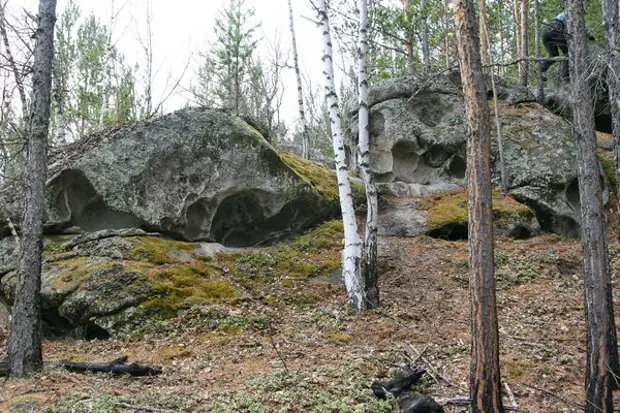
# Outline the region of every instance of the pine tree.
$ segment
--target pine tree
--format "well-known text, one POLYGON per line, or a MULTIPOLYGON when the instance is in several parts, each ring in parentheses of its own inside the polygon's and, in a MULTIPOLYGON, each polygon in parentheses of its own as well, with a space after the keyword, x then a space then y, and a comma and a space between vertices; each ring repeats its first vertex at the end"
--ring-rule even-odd
POLYGON ((26 170, 26 189, 25 194, 26 208, 22 225, 22 242, 20 248, 19 268, 12 315, 11 332, 9 342, 9 360, 12 377, 21 377, 43 367, 41 341, 41 307, 40 298, 44 192, 47 170, 47 144, 51 97, 52 62, 54 55, 54 28, 56 20, 56 0, 40 0, 39 5, 38 20, 34 53, 34 68, 32 94, 32 110, 28 132, 28 150, 26 170))

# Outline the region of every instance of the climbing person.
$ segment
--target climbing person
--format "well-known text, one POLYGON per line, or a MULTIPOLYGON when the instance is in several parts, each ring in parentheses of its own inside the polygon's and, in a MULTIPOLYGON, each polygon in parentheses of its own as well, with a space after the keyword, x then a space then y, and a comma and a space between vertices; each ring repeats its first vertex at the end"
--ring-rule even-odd
MULTIPOLYGON (((542 40, 545 48, 551 58, 559 57, 559 51, 561 50, 564 56, 568 58, 568 52, 566 22, 566 16, 564 11, 551 20, 549 23, 544 24, 542 32, 542 40)), ((569 81, 568 59, 561 62, 560 74, 564 80, 569 81)), ((543 73, 547 71, 556 61, 550 60, 544 60, 540 66, 543 73)), ((588 36, 589 40, 595 40, 595 38, 588 29, 588 36)))

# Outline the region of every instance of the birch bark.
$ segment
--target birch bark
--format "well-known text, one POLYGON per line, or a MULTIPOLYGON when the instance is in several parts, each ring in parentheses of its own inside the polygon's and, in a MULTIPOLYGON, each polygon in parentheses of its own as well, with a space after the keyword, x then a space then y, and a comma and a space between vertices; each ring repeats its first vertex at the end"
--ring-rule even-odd
POLYGON ((318 17, 319 25, 322 31, 323 49, 322 54, 325 98, 330 120, 337 178, 344 230, 343 269, 343 276, 348 295, 349 305, 355 309, 366 309, 368 304, 365 295, 365 287, 360 273, 362 244, 359 234, 355 215, 353 199, 346 161, 344 145, 342 140, 341 125, 341 118, 334 78, 331 35, 329 21, 327 0, 319 0, 318 17))
POLYGON ((359 167, 364 181, 367 203, 367 215, 363 247, 362 270, 368 309, 379 306, 379 292, 377 284, 378 279, 377 266, 377 220, 378 206, 376 186, 371 166, 369 127, 369 109, 368 105, 369 85, 366 68, 366 58, 369 47, 367 38, 368 22, 368 15, 367 0, 359 0, 360 20, 359 27, 358 62, 359 102, 358 119, 359 123, 358 154, 359 167))

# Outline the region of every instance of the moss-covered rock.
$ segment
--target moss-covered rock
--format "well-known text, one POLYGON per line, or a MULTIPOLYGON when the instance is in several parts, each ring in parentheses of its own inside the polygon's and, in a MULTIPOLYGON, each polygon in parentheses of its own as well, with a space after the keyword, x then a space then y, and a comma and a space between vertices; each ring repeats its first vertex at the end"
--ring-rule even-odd
MULTIPOLYGON (((427 221, 427 235, 450 239, 467 237, 468 217, 467 191, 461 190, 425 196, 419 199, 417 204, 419 208, 428 212, 427 221)), ((525 205, 519 203, 509 196, 504 197, 499 190, 494 190, 492 196, 494 230, 496 234, 516 238, 524 238, 532 236, 538 233, 540 229, 533 211, 525 205)))
MULTIPOLYGON (((110 236, 100 239, 93 237, 74 246, 68 237, 47 237, 45 243, 42 272, 42 292, 43 317, 48 332, 61 335, 70 334, 103 337, 137 329, 144 325, 152 325, 154 320, 165 320, 191 308, 215 305, 235 305, 238 299, 264 295, 265 291, 287 286, 286 279, 296 280, 331 274, 340 267, 340 252, 343 230, 341 221, 328 221, 307 233, 266 248, 251 250, 230 250, 223 248, 206 249, 205 244, 182 242, 154 236, 110 236), (221 252, 205 255, 209 250, 221 252)), ((6 264, 11 270, 0 276, 0 300, 9 304, 13 301, 16 276, 13 264, 6 264)), ((282 292, 282 298, 276 297, 272 304, 288 303, 294 295, 290 292, 282 292)), ((249 322, 256 329, 259 322, 252 318, 249 322)))

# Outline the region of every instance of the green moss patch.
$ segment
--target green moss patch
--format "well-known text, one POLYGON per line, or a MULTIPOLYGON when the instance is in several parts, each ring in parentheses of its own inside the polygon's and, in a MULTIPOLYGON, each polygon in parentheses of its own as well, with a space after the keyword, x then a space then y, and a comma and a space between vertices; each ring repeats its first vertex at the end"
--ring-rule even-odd
POLYGON ((325 200, 332 201, 338 199, 338 186, 336 176, 334 172, 320 164, 303 158, 294 154, 283 152, 279 152, 280 158, 298 175, 322 195, 325 200))
POLYGON ((327 331, 323 333, 323 337, 331 341, 337 342, 344 343, 348 342, 352 340, 352 336, 350 334, 340 331, 327 331))
MULTIPOLYGON (((286 282, 334 273, 341 266, 342 222, 336 220, 324 223, 302 235, 269 247, 236 254, 220 253, 210 257, 201 256, 199 244, 176 241, 158 237, 111 237, 102 242, 82 244, 79 250, 65 251, 61 245, 61 240, 47 240, 48 247, 44 253, 44 299, 49 307, 63 306, 65 312, 76 319, 102 318, 104 324, 113 331, 134 331, 132 319, 146 326, 148 320, 153 320, 154 330, 166 330, 165 321, 172 317, 176 317, 192 308, 205 309, 214 304, 235 304, 239 298, 251 296, 268 296, 274 305, 305 305, 318 302, 318 297, 300 295, 296 285, 286 282), (138 311, 123 312, 128 307, 138 311)), ((230 330, 250 328, 259 329, 259 320, 245 320, 240 324, 229 319, 225 327, 230 330)), ((207 320, 213 317, 201 313, 198 318, 207 320)))
POLYGON ((232 270, 246 281, 258 281, 265 282, 279 280, 283 277, 289 277, 306 278, 330 274, 340 268, 341 262, 340 254, 343 235, 342 221, 334 220, 325 223, 301 236, 266 249, 247 254, 227 257, 233 265, 232 270))
POLYGON ((602 166, 604 175, 606 179, 611 191, 617 196, 616 186, 617 184, 615 166, 614 156, 612 152, 607 151, 603 150, 598 150, 599 160, 602 166))
MULTIPOLYGON (((463 224, 468 224, 467 197, 467 192, 463 190, 460 190, 430 195, 420 198, 418 202, 418 207, 429 212, 428 221, 428 225, 430 229, 435 229, 446 225, 463 224)), ((514 216, 533 216, 532 211, 525 205, 519 203, 509 196, 504 197, 499 190, 494 190, 492 196, 494 220, 498 220, 514 216)))

